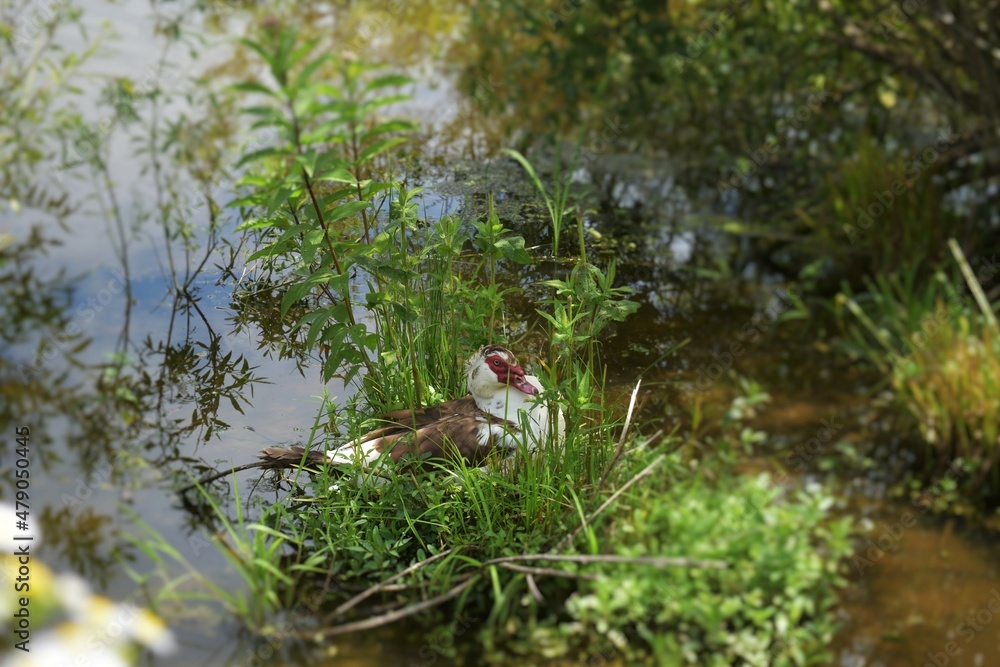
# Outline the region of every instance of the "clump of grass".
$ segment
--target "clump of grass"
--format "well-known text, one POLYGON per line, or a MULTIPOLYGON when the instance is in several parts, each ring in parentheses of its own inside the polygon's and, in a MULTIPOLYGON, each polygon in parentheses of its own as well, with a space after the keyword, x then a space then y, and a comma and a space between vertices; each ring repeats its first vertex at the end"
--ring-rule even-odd
POLYGON ((914 351, 910 360, 896 365, 892 374, 892 388, 915 420, 926 442, 936 449, 939 461, 949 461, 959 458, 973 462, 978 472, 977 485, 991 472, 996 476, 996 468, 1000 461, 1000 441, 997 434, 1000 421, 1000 334, 993 328, 983 326, 980 318, 963 315, 953 319, 945 319, 938 331, 914 351))
MULTIPOLYGON (((246 582, 246 591, 218 591, 188 566, 188 583, 172 582, 159 599, 185 594, 187 602, 221 596, 227 609, 253 632, 270 634, 280 611, 293 611, 295 630, 282 629, 282 640, 324 641, 418 615, 432 624, 462 623, 496 661, 515 654, 633 660, 653 658, 661 664, 732 664, 742 659, 753 664, 826 664, 825 648, 834 632, 835 587, 842 583, 838 562, 850 552, 849 520, 830 522, 827 512, 834 499, 819 491, 788 491, 767 476, 739 477, 732 470, 741 425, 735 422, 722 437, 707 442, 706 457, 694 457, 695 443, 637 436, 615 440, 609 428, 591 426, 572 431, 560 451, 522 459, 503 474, 444 464, 383 472, 380 484, 356 484, 360 470, 285 471, 293 491, 263 509, 257 522, 224 519, 222 506, 211 505, 222 519, 214 540, 246 582)), ((175 553, 171 547, 144 538, 144 550, 156 557, 175 553)))
MULTIPOLYGON (((145 587, 151 589, 151 601, 154 606, 176 604, 188 606, 200 604, 220 605, 224 610, 250 627, 265 628, 279 610, 290 607, 294 600, 294 584, 298 570, 307 569, 314 562, 307 558, 291 572, 283 570, 280 561, 290 548, 301 549, 302 543, 295 534, 280 533, 261 523, 248 520, 240 499, 239 487, 234 484, 236 517, 231 518, 221 505, 207 490, 199 486, 198 491, 216 528, 209 542, 202 540, 205 548, 215 547, 244 584, 244 589, 230 590, 204 575, 185 555, 186 551, 169 543, 138 515, 128 512, 139 530, 129 538, 154 566, 153 572, 144 574, 127 565, 128 574, 145 587), (181 567, 183 574, 168 574, 176 569, 170 565, 181 567), (154 583, 156 576, 162 580, 158 586, 154 583)), ((280 515, 285 508, 275 505, 272 511, 280 515)), ((201 546, 194 550, 196 557, 201 546)))
POLYGON ((997 492, 1000 479, 1000 439, 998 435, 1000 412, 1000 334, 994 313, 956 242, 949 242, 961 272, 949 277, 939 271, 929 285, 921 288, 916 280, 895 274, 869 282, 865 297, 840 296, 841 321, 849 335, 849 349, 881 370, 894 396, 893 405, 909 417, 910 428, 920 436, 922 457, 935 477, 954 464, 972 473, 959 487, 972 496, 982 492, 985 483, 993 483, 986 495, 997 492), (957 287, 964 278, 975 298, 964 298, 957 287), (847 324, 847 312, 858 324, 847 324))

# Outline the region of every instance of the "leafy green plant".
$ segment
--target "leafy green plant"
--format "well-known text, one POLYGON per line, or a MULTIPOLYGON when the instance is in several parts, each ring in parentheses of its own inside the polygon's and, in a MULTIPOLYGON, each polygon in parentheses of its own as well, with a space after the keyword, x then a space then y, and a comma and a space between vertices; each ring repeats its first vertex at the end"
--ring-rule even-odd
MULTIPOLYGON (((605 380, 594 373, 603 367, 600 358, 601 334, 610 323, 623 321, 637 310, 638 304, 625 298, 633 291, 627 287, 615 287, 615 265, 612 259, 605 272, 588 260, 583 219, 578 211, 576 222, 579 253, 567 277, 541 281, 540 285, 550 288, 550 298, 542 300, 535 312, 546 322, 548 346, 548 364, 546 368, 549 381, 570 404, 581 410, 579 417, 592 423, 599 429, 603 419, 604 408, 599 397, 605 380)), ((569 207, 568 202, 576 153, 565 171, 561 171, 558 156, 555 164, 554 183, 550 191, 541 181, 535 169, 525 157, 516 151, 506 150, 507 154, 511 156, 522 166, 545 203, 549 214, 553 241, 553 257, 558 258, 560 250, 559 239, 569 207)))
POLYGON ((234 90, 264 96, 266 104, 243 107, 243 113, 253 119, 251 128, 274 130, 277 141, 243 156, 238 165, 257 165, 241 182, 250 192, 233 203, 241 206, 258 207, 262 214, 241 224, 242 230, 260 230, 263 245, 249 260, 266 259, 271 267, 291 271, 293 278, 282 301, 282 315, 298 302, 312 298, 310 311, 301 317, 298 325, 307 329, 307 345, 325 347, 324 378, 343 371, 348 382, 363 368, 373 371, 370 355, 379 340, 356 315, 351 282, 351 271, 370 255, 377 195, 390 189, 391 183, 371 179, 376 159, 406 139, 401 134, 413 128, 408 122, 393 120, 365 124, 376 109, 404 98, 385 92, 409 80, 394 74, 360 80, 371 69, 358 62, 334 62, 331 54, 314 55, 318 39, 298 45, 294 31, 283 28, 265 29, 264 41, 242 41, 267 64, 274 86, 252 81, 236 85, 234 90), (316 80, 317 72, 332 62, 343 81, 339 88, 316 80))
POLYGON ((53 212, 58 218, 65 218, 80 203, 70 199, 64 181, 66 167, 89 153, 100 140, 84 123, 72 102, 82 91, 73 83, 74 78, 99 51, 107 35, 103 30, 97 35, 90 35, 81 20, 81 8, 71 2, 37 8, 28 0, 13 0, 0 7, 0 86, 5 92, 0 108, 0 204, 0 212, 19 213, 24 207, 35 207, 53 212), (66 35, 72 30, 78 30, 83 47, 75 50, 66 48, 66 35))
POLYGON ((615 536, 617 552, 631 554, 682 554, 691 559, 719 559, 732 565, 727 569, 675 568, 659 572, 624 566, 585 586, 571 596, 566 605, 573 621, 559 625, 560 635, 577 637, 596 654, 615 646, 630 661, 652 656, 657 664, 729 665, 733 664, 774 665, 828 664, 827 647, 837 627, 828 610, 837 603, 830 585, 844 585, 836 562, 851 552, 850 520, 828 521, 825 516, 834 499, 823 493, 798 491, 781 498, 767 474, 756 478, 725 475, 715 484, 707 484, 699 474, 679 479, 665 479, 645 485, 630 502, 631 510, 618 515, 615 536), (643 639, 639 649, 631 637, 643 639), (822 545, 822 557, 817 557, 816 547, 822 545), (760 502, 768 494, 770 502, 760 502))
POLYGON ((366 305, 375 319, 380 353, 374 364, 376 372, 364 386, 372 404, 379 408, 420 405, 462 393, 465 377, 459 361, 483 343, 506 342, 498 328, 516 328, 513 322, 505 321, 505 300, 521 290, 503 282, 501 267, 523 265, 531 260, 524 247, 524 239, 504 226, 492 209, 486 219, 466 225, 457 217, 447 216, 430 226, 417 217, 414 192, 400 187, 393 190, 388 220, 373 242, 371 255, 358 262, 372 278, 367 285, 366 305), (396 371, 400 363, 410 371, 403 376, 396 371))
POLYGON ((502 261, 529 262, 523 239, 504 227, 495 214, 472 224, 472 235, 466 234, 461 222, 451 217, 429 227, 418 219, 416 201, 419 191, 381 178, 378 159, 403 142, 412 125, 401 120, 371 121, 376 110, 403 98, 385 91, 408 82, 403 76, 387 75, 370 78, 372 68, 360 62, 332 62, 330 55, 311 56, 317 41, 298 46, 292 31, 276 29, 261 42, 243 41, 268 64, 275 88, 251 81, 235 86, 235 91, 266 96, 267 104, 243 108, 255 129, 275 129, 279 142, 245 155, 239 164, 257 166, 241 180, 247 193, 233 203, 259 211, 239 228, 255 233, 259 249, 248 257, 284 277, 283 316, 298 304, 306 307, 296 324, 305 334, 305 345, 324 355, 324 379, 340 373, 348 383, 364 368, 367 381, 364 385, 373 408, 421 404, 457 393, 463 377, 455 372, 456 360, 470 348, 493 339, 503 299, 511 291, 498 283, 497 265, 502 261), (340 74, 340 87, 314 81, 316 73, 329 64, 340 74), (464 247, 468 239, 481 252, 474 266, 465 266, 464 247), (358 316, 357 292, 364 292, 364 305, 375 324, 358 316), (411 372, 405 378, 392 370, 400 363, 411 372), (469 288, 478 279, 489 285, 483 291, 469 288))

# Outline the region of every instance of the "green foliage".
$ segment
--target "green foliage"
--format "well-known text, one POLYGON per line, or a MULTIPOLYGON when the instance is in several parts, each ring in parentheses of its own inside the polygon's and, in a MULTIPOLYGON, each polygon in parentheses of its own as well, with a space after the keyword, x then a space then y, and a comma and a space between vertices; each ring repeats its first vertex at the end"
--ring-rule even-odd
MULTIPOLYGON (((633 291, 627 287, 614 287, 615 265, 611 260, 606 272, 588 261, 582 214, 577 210, 577 232, 579 255, 567 278, 540 281, 539 285, 551 288, 550 297, 541 301, 545 309, 536 309, 537 314, 546 322, 549 345, 548 374, 551 383, 575 405, 596 407, 592 401, 594 389, 603 382, 594 376, 594 370, 602 367, 599 351, 600 335, 611 322, 621 322, 637 310, 638 304, 625 298, 633 291), (565 382, 565 378, 574 378, 576 382, 565 382)), ((573 172, 579 152, 575 153, 567 169, 562 172, 558 156, 554 168, 554 181, 551 191, 544 185, 530 162, 517 151, 506 150, 524 169, 546 205, 552 230, 552 255, 557 259, 560 251, 560 237, 570 208, 568 204, 573 172)), ((600 408, 594 418, 600 419, 600 408)))
POLYGON ((281 534, 264 525, 247 521, 237 491, 235 520, 231 520, 218 503, 207 491, 199 487, 198 491, 205 500, 220 528, 211 542, 236 572, 245 585, 244 589, 231 590, 219 585, 206 576, 177 548, 137 515, 130 513, 139 530, 139 535, 130 535, 131 542, 155 565, 151 573, 142 574, 129 568, 129 575, 146 587, 157 578, 162 580, 159 586, 153 586, 152 602, 154 606, 176 603, 219 603, 226 611, 247 626, 262 628, 279 610, 292 604, 289 587, 294 581, 294 577, 280 568, 281 555, 288 545, 299 546, 293 536, 281 534), (178 564, 185 572, 181 575, 169 575, 178 564), (283 590, 284 598, 278 595, 283 590))
POLYGON ((266 28, 263 41, 241 40, 267 64, 275 86, 252 81, 236 85, 235 91, 265 96, 266 104, 243 107, 242 112, 252 119, 251 129, 275 131, 277 142, 244 155, 239 164, 256 166, 241 182, 250 193, 233 203, 258 209, 262 214, 245 222, 240 229, 258 231, 263 246, 249 258, 264 260, 269 268, 291 272, 293 282, 281 302, 282 315, 298 302, 322 296, 297 323, 307 330, 307 347, 324 346, 324 378, 342 371, 349 382, 361 368, 373 369, 369 353, 377 350, 378 337, 356 318, 351 283, 352 269, 363 267, 373 254, 372 228, 378 196, 390 190, 391 183, 371 179, 377 158, 406 139, 399 134, 413 128, 403 121, 368 122, 376 109, 404 98, 386 91, 408 81, 399 75, 365 76, 372 69, 356 62, 333 63, 342 81, 339 87, 318 80, 317 73, 333 59, 329 54, 314 55, 317 39, 298 44, 293 30, 266 28))
POLYGON ((639 659, 648 651, 658 664, 730 665, 734 664, 775 665, 829 664, 825 648, 837 628, 828 610, 837 603, 831 585, 843 585, 836 560, 851 553, 849 519, 829 523, 825 516, 834 499, 820 492, 796 492, 785 495, 767 474, 754 478, 723 475, 718 484, 708 484, 692 472, 691 478, 667 479, 648 485, 629 502, 633 509, 622 513, 615 527, 616 552, 634 555, 673 553, 691 558, 715 558, 733 565, 725 570, 674 568, 660 572, 622 567, 574 594, 566 603, 573 622, 560 625, 560 631, 588 644, 592 650, 620 646, 627 659, 639 659), (631 636, 643 639, 644 649, 625 643, 631 636))
MULTIPOLYGON (((970 498, 982 500, 992 497, 1000 488, 997 466, 1000 462, 1000 337, 992 307, 976 305, 960 291, 963 278, 956 270, 949 276, 940 270, 929 284, 923 285, 914 274, 889 274, 868 282, 865 293, 855 298, 848 292, 839 296, 836 311, 844 335, 846 352, 871 364, 883 374, 893 394, 892 405, 906 416, 903 432, 905 444, 912 446, 925 462, 927 476, 938 478, 954 463, 972 475, 962 475, 959 486, 970 498)), ((969 268, 964 275, 974 295, 978 292, 983 303, 982 288, 969 268)), ((955 257, 960 265, 967 262, 959 250, 955 257)))
POLYGON ((398 186, 394 191, 387 224, 373 239, 371 255, 358 262, 372 278, 367 285, 366 304, 375 321, 379 355, 373 362, 374 374, 366 377, 364 386, 371 405, 381 409, 427 404, 463 393, 465 377, 460 361, 483 343, 505 342, 497 327, 503 321, 505 300, 520 290, 501 283, 501 267, 530 262, 523 238, 510 232, 493 212, 485 221, 474 221, 466 227, 458 217, 446 216, 430 226, 418 218, 414 192, 398 186))
POLYGON ((545 202, 553 233, 552 254, 558 258, 560 246, 560 238, 564 223, 564 218, 567 213, 573 167, 576 162, 575 158, 561 179, 557 153, 556 174, 551 195, 542 182, 534 168, 526 158, 519 152, 505 148, 504 153, 514 158, 524 169, 535 187, 545 202))
POLYGON ((475 624, 481 640, 495 659, 512 653, 651 661, 661 664, 735 664, 797 665, 826 664, 826 648, 834 631, 835 587, 840 586, 839 561, 851 551, 848 520, 829 521, 832 499, 819 491, 787 491, 766 476, 737 477, 732 470, 735 429, 708 443, 717 455, 696 459, 672 437, 661 445, 633 438, 619 461, 609 424, 589 429, 570 429, 565 444, 541 457, 524 457, 503 473, 432 464, 403 471, 317 470, 307 478, 294 473, 287 477, 297 491, 265 507, 258 523, 227 519, 218 505, 209 500, 221 526, 213 539, 248 585, 234 593, 199 584, 198 572, 162 540, 143 538, 136 543, 166 571, 164 557, 180 559, 188 573, 157 595, 159 601, 217 598, 252 630, 267 635, 277 609, 310 609, 299 620, 302 638, 318 638, 349 627, 357 597, 337 591, 368 589, 381 604, 404 610, 422 601, 461 591, 446 617, 475 624), (517 563, 523 554, 547 554, 565 561, 517 563), (376 590, 389 580, 406 585, 393 592, 376 590), (325 601, 312 596, 322 583, 325 601), (623 562, 601 562, 606 555, 623 562))
POLYGON ((553 288, 556 296, 547 304, 553 307, 554 315, 539 311, 552 327, 553 338, 557 346, 568 345, 571 350, 574 345, 596 339, 602 330, 611 322, 621 322, 638 309, 638 303, 622 298, 632 292, 631 288, 613 287, 615 270, 613 262, 606 274, 597 267, 583 260, 573 268, 568 280, 554 280, 544 281, 540 284, 553 288))
POLYGON ((404 98, 386 91, 408 81, 397 75, 370 76, 372 68, 360 62, 333 63, 340 78, 339 87, 313 81, 331 58, 327 55, 311 57, 316 40, 298 46, 291 30, 266 33, 264 42, 243 41, 267 63, 277 88, 250 81, 236 86, 235 91, 266 96, 268 104, 243 108, 256 129, 274 129, 279 142, 244 155, 240 163, 257 166, 242 179, 246 194, 233 203, 259 212, 239 227, 254 234, 259 248, 248 258, 288 279, 280 307, 284 316, 294 307, 306 306, 297 321, 307 347, 324 355, 324 380, 340 373, 348 383, 364 368, 369 403, 377 409, 420 404, 458 393, 464 377, 455 371, 457 360, 482 343, 493 341, 503 300, 512 291, 498 283, 498 267, 502 262, 528 263, 524 240, 503 226, 496 215, 472 223, 472 234, 456 218, 446 218, 430 227, 418 218, 416 200, 419 191, 373 175, 413 125, 399 120, 371 121, 379 108, 404 98), (361 290, 375 326, 357 315, 356 291, 361 290), (469 268, 463 253, 468 239, 478 251, 478 261, 469 268), (400 364, 411 371, 406 376, 395 372, 400 364), (472 287, 478 280, 487 283, 485 290, 472 287), (380 219, 378 212, 388 205, 388 216, 380 219))
POLYGON ((856 154, 844 160, 829 179, 824 203, 832 207, 834 215, 829 218, 830 227, 817 231, 814 241, 826 252, 836 248, 841 255, 839 263, 848 275, 875 275, 905 267, 909 271, 938 265, 944 257, 946 240, 955 234, 959 226, 954 213, 948 212, 943 205, 944 192, 934 180, 933 164, 923 162, 919 157, 893 155, 866 136, 859 141, 856 154))

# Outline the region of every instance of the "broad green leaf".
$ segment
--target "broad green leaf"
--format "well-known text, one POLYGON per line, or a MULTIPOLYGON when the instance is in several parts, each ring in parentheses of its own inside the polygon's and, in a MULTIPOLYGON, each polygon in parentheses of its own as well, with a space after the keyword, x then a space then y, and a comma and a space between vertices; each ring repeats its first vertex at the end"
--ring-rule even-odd
POLYGON ((345 164, 332 164, 323 168, 317 168, 316 172, 313 177, 313 180, 319 182, 327 182, 348 183, 352 184, 356 183, 354 175, 350 172, 349 167, 345 164))
POLYGON ((281 316, 284 317, 287 313, 290 307, 309 294, 314 286, 305 280, 304 282, 295 283, 288 288, 281 301, 281 316))
POLYGON ((273 67, 273 61, 270 52, 261 45, 251 40, 244 38, 237 39, 237 41, 258 54, 268 65, 273 67))
POLYGON ((514 261, 521 264, 529 264, 532 258, 525 248, 525 242, 522 236, 509 236, 499 239, 496 243, 496 247, 505 259, 514 261))
POLYGON ((323 54, 312 60, 305 65, 296 77, 293 87, 296 90, 301 90, 310 80, 315 71, 331 57, 331 54, 323 54))
POLYGON ((407 101, 412 98, 408 95, 395 95, 368 101, 358 106, 358 114, 362 117, 368 116, 370 112, 378 108, 401 102, 407 101))
POLYGON ((292 188, 284 187, 280 187, 273 193, 267 204, 267 215, 271 216, 288 201, 293 192, 292 188))
POLYGON ((368 334, 366 325, 362 322, 350 327, 349 331, 351 342, 358 347, 364 347, 366 340, 368 334))
MULTIPOLYGON (((312 91, 315 96, 328 96, 339 102, 340 98, 343 98, 343 93, 335 85, 328 83, 319 83, 314 85, 312 91)), ((329 108, 330 104, 326 106, 329 108)))
POLYGON ((242 231, 267 228, 272 226, 271 220, 264 218, 249 218, 237 226, 236 231, 242 231))
POLYGON ((310 350, 314 348, 315 341, 329 321, 332 315, 331 309, 327 308, 322 308, 303 317, 300 321, 300 327, 309 324, 309 329, 305 342, 306 348, 310 350))
POLYGON ((234 168, 238 168, 247 164, 270 157, 286 157, 290 154, 282 148, 270 147, 244 154, 236 164, 234 168))
POLYGON ((305 152, 295 155, 295 160, 302 168, 308 178, 312 178, 317 158, 316 150, 312 148, 308 148, 305 152))
MULTIPOLYGON (((363 181, 361 185, 361 189, 366 199, 370 199, 372 195, 393 189, 396 184, 389 182, 363 181)), ((418 192, 422 190, 418 188, 412 192, 418 192)))
POLYGON ((351 185, 351 186, 340 188, 331 193, 320 198, 319 199, 320 206, 325 208, 332 203, 338 202, 346 198, 357 196, 357 190, 355 186, 351 185))
POLYGON ((260 119, 274 123, 285 120, 285 115, 278 107, 270 106, 255 105, 241 108, 239 112, 243 115, 250 116, 254 116, 260 119))
POLYGON ((305 234, 303 241, 304 245, 308 245, 314 247, 314 248, 320 246, 325 241, 326 233, 323 229, 313 229, 305 234))
POLYGON ((315 143, 337 144, 346 143, 350 137, 349 133, 345 128, 345 124, 343 120, 338 117, 334 119, 322 122, 318 124, 307 133, 303 134, 303 138, 311 141, 315 143))
MULTIPOLYGON (((320 41, 318 37, 307 40, 300 47, 290 54, 285 65, 286 69, 291 70, 307 55, 311 52, 320 41)), ((292 34, 293 40, 294 38, 294 34, 292 34)))
POLYGON ((355 215, 368 208, 370 202, 364 201, 351 201, 338 206, 326 215, 326 222, 332 222, 355 215))
POLYGON ((363 143, 378 135, 393 132, 411 132, 416 131, 417 125, 409 121, 399 120, 392 120, 376 125, 360 135, 360 138, 363 143))
POLYGON ((246 262, 252 262, 258 259, 272 256, 279 253, 281 249, 277 242, 263 247, 248 256, 246 262))
POLYGON ((363 149, 356 163, 361 164, 367 161, 393 147, 406 142, 408 138, 402 137, 394 137, 380 140, 369 145, 363 149))

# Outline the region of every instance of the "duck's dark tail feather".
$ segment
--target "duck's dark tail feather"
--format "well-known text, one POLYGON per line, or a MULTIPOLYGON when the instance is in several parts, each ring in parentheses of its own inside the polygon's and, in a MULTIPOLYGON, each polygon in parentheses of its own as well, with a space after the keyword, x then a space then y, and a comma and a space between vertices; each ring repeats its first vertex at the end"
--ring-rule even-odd
POLYGON ((262 460, 261 467, 275 468, 296 467, 302 464, 322 464, 330 462, 325 452, 318 450, 311 450, 307 451, 301 446, 294 446, 287 448, 267 447, 258 454, 258 458, 262 460))
POLYGON ((211 474, 179 490, 182 495, 199 486, 205 485, 223 477, 245 470, 257 468, 266 469, 295 468, 302 464, 309 465, 323 464, 329 462, 324 452, 311 450, 307 452, 302 446, 293 446, 289 448, 281 448, 271 447, 263 449, 258 455, 260 461, 237 466, 228 470, 211 474))

